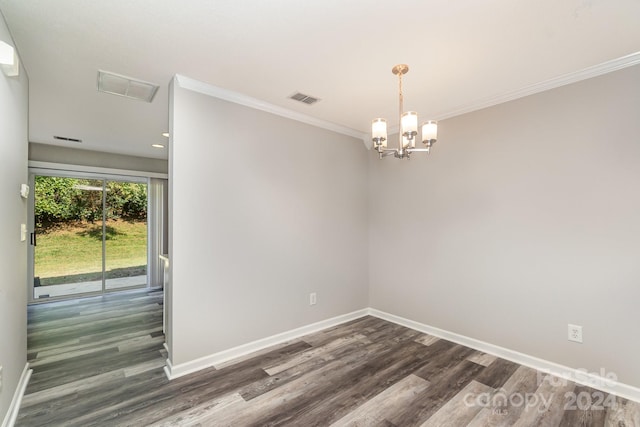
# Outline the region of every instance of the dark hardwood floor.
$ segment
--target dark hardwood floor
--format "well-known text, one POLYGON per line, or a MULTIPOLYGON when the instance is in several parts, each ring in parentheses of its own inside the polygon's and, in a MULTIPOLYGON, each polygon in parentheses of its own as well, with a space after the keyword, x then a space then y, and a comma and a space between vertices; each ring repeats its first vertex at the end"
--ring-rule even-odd
POLYGON ((136 291, 79 300, 29 306, 29 360, 34 371, 23 400, 17 426, 275 426, 466 426, 640 426, 640 405, 584 387, 546 376, 532 369, 372 317, 365 317, 169 382, 163 372, 165 357, 162 329, 162 293, 136 291), (582 398, 572 402, 572 397, 582 394, 582 398))

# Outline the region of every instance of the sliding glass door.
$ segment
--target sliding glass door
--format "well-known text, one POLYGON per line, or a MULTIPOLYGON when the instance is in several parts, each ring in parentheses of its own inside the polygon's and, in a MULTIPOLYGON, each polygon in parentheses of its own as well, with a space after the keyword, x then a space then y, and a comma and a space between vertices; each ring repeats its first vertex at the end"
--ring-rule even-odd
POLYGON ((142 183, 115 181, 106 181, 106 190, 105 205, 106 211, 105 220, 104 243, 105 265, 104 269, 105 277, 105 286, 106 290, 134 287, 147 286, 147 183, 142 183))
POLYGON ((35 201, 35 228, 30 240, 34 250, 34 280, 33 299, 61 297, 83 293, 100 292, 102 288, 102 233, 100 224, 103 215, 102 208, 102 181, 76 178, 36 176, 34 189, 35 201))
POLYGON ((31 301, 53 298, 67 298, 79 295, 96 294, 118 289, 142 287, 147 286, 147 179, 120 179, 38 174, 33 173, 30 178, 33 191, 32 207, 31 262, 33 276, 31 294, 31 301))

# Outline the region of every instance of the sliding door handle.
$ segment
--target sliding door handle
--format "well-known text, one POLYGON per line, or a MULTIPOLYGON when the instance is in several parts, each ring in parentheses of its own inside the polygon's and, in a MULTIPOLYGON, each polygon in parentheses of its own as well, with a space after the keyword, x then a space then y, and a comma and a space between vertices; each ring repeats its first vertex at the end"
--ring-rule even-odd
POLYGON ((30 243, 32 246, 36 246, 36 234, 37 233, 33 232, 31 233, 30 234, 30 243))

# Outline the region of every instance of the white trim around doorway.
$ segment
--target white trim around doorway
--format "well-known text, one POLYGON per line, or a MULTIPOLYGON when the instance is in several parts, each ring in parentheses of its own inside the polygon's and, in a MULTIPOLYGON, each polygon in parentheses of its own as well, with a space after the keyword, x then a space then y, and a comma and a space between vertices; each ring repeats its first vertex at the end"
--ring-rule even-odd
POLYGON ((94 174, 112 176, 125 176, 130 177, 153 178, 168 179, 168 173, 163 173, 117 169, 88 166, 75 165, 35 161, 29 161, 28 164, 29 169, 34 169, 51 171, 70 172, 77 172, 85 174, 89 173, 94 174))

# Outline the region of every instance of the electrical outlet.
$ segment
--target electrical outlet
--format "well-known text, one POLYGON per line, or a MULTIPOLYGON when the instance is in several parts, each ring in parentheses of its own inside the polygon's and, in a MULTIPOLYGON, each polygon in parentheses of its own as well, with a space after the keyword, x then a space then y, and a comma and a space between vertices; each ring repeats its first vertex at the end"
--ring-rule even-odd
POLYGON ((582 326, 570 324, 568 324, 568 340, 571 341, 581 343, 583 342, 582 330, 582 326))
POLYGON ((316 293, 310 293, 309 298, 309 305, 315 305, 316 303, 316 293))

